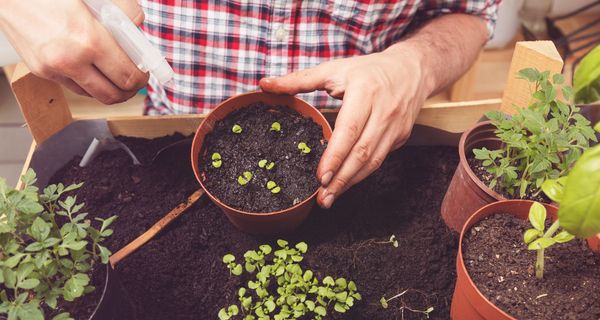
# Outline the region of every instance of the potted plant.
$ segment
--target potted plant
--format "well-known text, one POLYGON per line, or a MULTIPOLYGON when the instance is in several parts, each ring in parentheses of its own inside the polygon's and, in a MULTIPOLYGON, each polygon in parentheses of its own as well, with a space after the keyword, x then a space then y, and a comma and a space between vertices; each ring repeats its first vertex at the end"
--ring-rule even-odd
POLYGON ((0 177, 0 315, 10 319, 32 320, 43 319, 118 319, 124 303, 119 290, 116 275, 108 263, 111 252, 103 245, 103 241, 114 232, 108 227, 118 217, 114 216, 107 219, 96 219, 97 227, 92 225, 92 221, 86 219, 87 213, 82 211, 84 204, 78 202, 75 196, 66 195, 80 188, 82 184, 65 185, 61 184, 48 185, 39 195, 36 185, 36 175, 30 168, 21 178, 23 185, 22 190, 16 190, 8 187, 4 179, 0 177))
POLYGON ((517 108, 517 113, 510 118, 498 111, 487 113, 488 121, 480 123, 462 135, 459 144, 460 162, 444 198, 441 211, 446 224, 454 230, 459 231, 468 217, 480 207, 491 202, 506 199, 528 199, 547 202, 541 191, 541 185, 548 179, 555 179, 567 174, 582 152, 589 147, 590 143, 597 140, 589 121, 579 113, 580 109, 576 106, 569 103, 573 95, 570 87, 564 85, 564 78, 559 74, 552 75, 548 72, 540 72, 534 69, 524 69, 518 72, 520 78, 529 82, 532 89, 532 101, 527 108, 517 108), (565 101, 558 97, 564 96, 565 101))
POLYGON ((332 131, 327 121, 319 111, 300 99, 290 96, 253 92, 230 98, 215 108, 200 125, 194 138, 191 156, 195 176, 211 200, 220 207, 234 225, 242 231, 257 234, 280 233, 293 229, 306 218, 313 204, 319 184, 316 178, 316 167, 332 131))
POLYGON ((599 251, 596 235, 600 230, 600 206, 597 201, 599 197, 600 175, 600 145, 586 151, 581 157, 567 177, 545 181, 543 188, 550 198, 560 203, 560 208, 526 200, 511 200, 492 203, 482 208, 469 218, 461 231, 457 261, 457 281, 452 303, 451 316, 456 319, 481 319, 552 318, 559 314, 565 317, 597 318, 600 311, 597 289, 600 284, 600 279, 596 276, 600 267, 600 256, 590 251, 599 251), (589 248, 580 239, 587 239, 589 248), (547 215, 552 222, 546 220, 547 215))

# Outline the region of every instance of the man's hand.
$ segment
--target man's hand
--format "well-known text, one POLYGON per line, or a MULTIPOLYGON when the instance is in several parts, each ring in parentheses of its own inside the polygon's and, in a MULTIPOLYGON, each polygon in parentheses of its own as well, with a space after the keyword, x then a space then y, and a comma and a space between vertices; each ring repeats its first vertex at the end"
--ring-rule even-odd
MULTIPOLYGON (((92 96, 106 104, 113 104, 127 100, 148 82, 148 74, 141 72, 118 45, 107 30, 95 19, 82 0, 60 0, 56 1, 40 0, 5 0, 0 8, 0 28, 32 72, 41 77, 59 82, 71 90, 79 94, 92 96)), ((142 23, 144 18, 143 12, 134 0, 113 1, 138 25, 142 23)))
POLYGON ((317 200, 322 207, 329 208, 336 199, 351 186, 361 181, 380 166, 389 152, 402 146, 408 138, 420 109, 427 97, 448 85, 468 69, 486 40, 487 32, 482 19, 464 14, 449 14, 435 19, 406 39, 379 53, 326 62, 316 67, 276 78, 261 79, 260 86, 266 92, 293 94, 325 89, 333 97, 343 99, 333 134, 319 164, 316 174, 322 185, 318 193, 317 200))
POLYGON ((423 81, 421 63, 418 53, 407 47, 399 54, 389 51, 327 62, 316 67, 277 78, 264 78, 260 83, 262 89, 269 92, 292 94, 317 90, 325 90, 333 97, 343 99, 343 104, 339 112, 333 134, 323 155, 317 171, 317 176, 322 185, 317 198, 320 205, 328 209, 335 199, 350 187, 362 180, 379 168, 389 152, 398 148, 404 144, 409 136, 415 120, 424 101, 433 89, 423 81))

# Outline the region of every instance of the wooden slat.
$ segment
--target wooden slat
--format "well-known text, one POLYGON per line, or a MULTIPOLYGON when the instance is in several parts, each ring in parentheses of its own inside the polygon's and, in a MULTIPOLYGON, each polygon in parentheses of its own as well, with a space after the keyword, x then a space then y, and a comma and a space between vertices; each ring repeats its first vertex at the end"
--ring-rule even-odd
POLYGON ((515 114, 515 110, 514 105, 521 107, 527 107, 531 100, 531 96, 532 92, 529 83, 525 80, 516 78, 518 71, 525 68, 536 68, 541 71, 549 70, 551 74, 561 73, 563 65, 563 61, 554 45, 551 41, 525 41, 521 42, 517 42, 513 55, 510 68, 509 73, 502 100, 501 110, 507 114, 515 114))

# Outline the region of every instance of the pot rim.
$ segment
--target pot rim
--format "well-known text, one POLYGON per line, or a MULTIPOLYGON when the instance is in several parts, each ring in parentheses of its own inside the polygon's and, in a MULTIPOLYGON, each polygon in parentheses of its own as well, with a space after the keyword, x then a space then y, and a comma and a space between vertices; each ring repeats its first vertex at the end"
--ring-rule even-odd
MULTIPOLYGON (((213 195, 204 184, 201 178, 201 172, 194 158, 194 146, 201 135, 201 128, 207 126, 208 120, 214 113, 218 109, 222 107, 231 101, 247 96, 258 95, 256 96, 270 95, 277 96, 278 94, 267 93, 262 91, 252 91, 236 95, 231 97, 222 102, 209 113, 199 126, 193 138, 191 160, 195 177, 211 200, 215 202, 219 206, 239 215, 244 216, 262 217, 273 216, 287 213, 301 207, 308 205, 317 195, 319 188, 318 188, 308 197, 302 201, 292 206, 282 210, 271 212, 259 213, 261 212, 248 212, 234 208, 226 204, 213 195)), ((329 123, 319 110, 304 100, 295 96, 289 96, 317 112, 316 115, 325 125, 325 126, 313 119, 313 121, 321 126, 323 131, 331 135, 332 131, 333 131, 329 123)), ((298 112, 304 117, 308 117, 306 114, 298 112)), ((328 139, 325 136, 328 135, 324 133, 324 139, 328 139)), ((282 97, 286 95, 278 95, 282 97)), ((198 146, 200 149, 202 146, 198 146)))
MULTIPOLYGON (((487 121, 480 122, 468 130, 463 133, 459 141, 459 159, 460 164, 466 172, 470 179, 483 191, 490 196, 499 201, 506 200, 510 200, 497 192, 489 188, 486 184, 481 181, 473 171, 469 165, 467 160, 465 146, 466 142, 470 135, 480 128, 488 125, 492 125, 492 122, 489 120, 485 120, 487 121)), ((492 137, 497 138, 495 135, 492 137)))
MULTIPOLYGON (((532 204, 536 201, 517 199, 511 199, 509 200, 503 200, 491 203, 484 206, 477 210, 474 214, 469 217, 462 227, 459 239, 458 247, 458 256, 456 261, 457 267, 457 274, 463 274, 466 276, 464 280, 468 286, 474 288, 479 298, 484 301, 498 313, 507 319, 516 319, 487 299, 481 292, 470 276, 464 262, 463 252, 463 241, 465 233, 475 224, 482 219, 481 213, 490 207, 503 207, 514 203, 521 204, 532 204)), ((557 211, 559 208, 551 204, 542 203, 546 208, 552 208, 557 211)))

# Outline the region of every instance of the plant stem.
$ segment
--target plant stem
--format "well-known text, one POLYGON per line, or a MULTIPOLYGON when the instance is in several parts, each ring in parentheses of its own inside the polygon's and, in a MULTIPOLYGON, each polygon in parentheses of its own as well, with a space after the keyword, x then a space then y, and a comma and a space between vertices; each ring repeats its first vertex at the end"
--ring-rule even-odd
POLYGON ((543 248, 537 250, 537 256, 535 268, 536 270, 536 277, 539 279, 543 279, 544 269, 544 250, 543 248))
POLYGON ((547 230, 544 234, 543 237, 547 238, 551 238, 556 231, 557 231, 560 226, 559 220, 557 219, 547 230))

